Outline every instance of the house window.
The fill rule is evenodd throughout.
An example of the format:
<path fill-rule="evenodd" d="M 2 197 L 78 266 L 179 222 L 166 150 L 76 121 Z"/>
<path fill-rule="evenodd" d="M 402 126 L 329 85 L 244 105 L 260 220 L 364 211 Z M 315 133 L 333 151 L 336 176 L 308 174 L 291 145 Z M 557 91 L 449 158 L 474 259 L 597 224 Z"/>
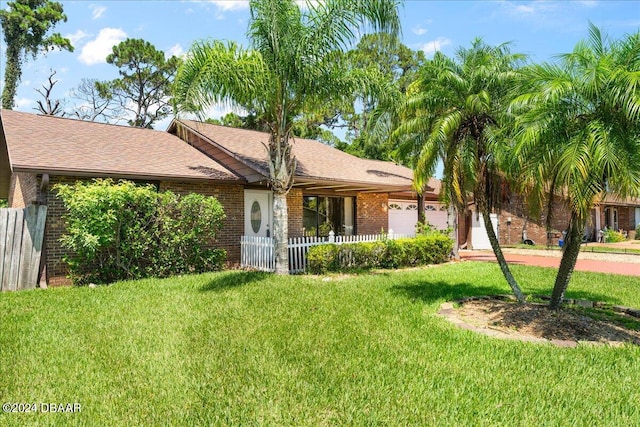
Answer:
<path fill-rule="evenodd" d="M 254 201 L 252 205 L 251 210 L 250 217 L 251 227 L 254 233 L 258 233 L 261 227 L 262 223 L 262 215 L 260 205 L 258 201 Z"/>
<path fill-rule="evenodd" d="M 303 226 L 305 231 L 305 235 L 312 236 L 324 237 L 328 236 L 330 231 L 333 231 L 335 235 L 349 235 L 353 234 L 354 219 L 353 198 L 349 197 L 303 196 Z"/>

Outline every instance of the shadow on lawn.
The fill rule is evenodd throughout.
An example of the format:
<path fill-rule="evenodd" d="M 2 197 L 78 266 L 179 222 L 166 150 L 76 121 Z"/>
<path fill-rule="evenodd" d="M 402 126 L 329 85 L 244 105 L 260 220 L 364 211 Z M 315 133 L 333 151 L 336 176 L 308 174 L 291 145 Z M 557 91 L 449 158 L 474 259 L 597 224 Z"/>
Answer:
<path fill-rule="evenodd" d="M 420 300 L 427 303 L 432 303 L 439 300 L 444 300 L 449 301 L 456 300 L 471 296 L 503 294 L 507 293 L 503 287 L 495 287 L 479 286 L 468 283 L 451 283 L 440 281 L 430 282 L 420 281 L 413 284 L 406 284 L 390 287 L 392 293 L 406 297 L 413 301 Z"/>
<path fill-rule="evenodd" d="M 502 287 L 479 286 L 463 282 L 454 284 L 442 281 L 430 282 L 422 281 L 390 287 L 392 293 L 404 296 L 413 301 L 420 300 L 427 303 L 432 303 L 439 300 L 452 301 L 459 300 L 467 297 L 489 295 L 511 295 L 511 291 Z M 619 304 L 620 300 L 609 295 L 591 292 L 577 291 L 568 292 L 567 298 L 606 302 L 612 304 Z M 551 295 L 551 289 L 548 294 L 535 292 L 535 296 L 540 296 Z"/>
<path fill-rule="evenodd" d="M 216 292 L 221 292 L 230 289 L 265 280 L 270 277 L 270 273 L 251 271 L 230 271 L 218 275 L 200 288 L 200 292 L 207 292 L 211 291 Z"/>

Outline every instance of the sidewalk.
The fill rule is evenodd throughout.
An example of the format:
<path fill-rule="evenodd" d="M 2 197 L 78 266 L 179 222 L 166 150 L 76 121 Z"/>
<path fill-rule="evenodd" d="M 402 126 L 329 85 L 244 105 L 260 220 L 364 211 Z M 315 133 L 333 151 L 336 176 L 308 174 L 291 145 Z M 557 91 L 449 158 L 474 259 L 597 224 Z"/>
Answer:
<path fill-rule="evenodd" d="M 578 258 L 575 269 L 577 271 L 585 271 L 616 274 L 631 276 L 640 276 L 640 255 L 632 255 L 597 253 L 581 252 Z M 504 249 L 503 250 L 507 263 L 554 268 L 558 269 L 560 262 L 561 252 L 548 250 Z M 476 261 L 495 262 L 496 258 L 491 250 L 461 250 L 460 255 L 462 260 Z"/>

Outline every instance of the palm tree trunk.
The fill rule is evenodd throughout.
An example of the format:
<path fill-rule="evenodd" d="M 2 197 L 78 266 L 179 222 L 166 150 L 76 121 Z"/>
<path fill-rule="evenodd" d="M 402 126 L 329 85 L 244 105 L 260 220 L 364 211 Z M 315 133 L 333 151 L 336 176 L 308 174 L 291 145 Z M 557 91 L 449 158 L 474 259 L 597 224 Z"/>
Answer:
<path fill-rule="evenodd" d="M 276 270 L 275 269 L 276 274 L 289 274 L 288 255 L 288 216 L 286 192 L 274 191 L 273 210 L 273 235 L 275 242 Z"/>
<path fill-rule="evenodd" d="M 458 212 L 456 208 L 450 203 L 447 210 L 448 219 L 447 217 L 448 226 L 452 228 L 453 232 L 454 246 L 452 252 L 454 260 L 460 260 L 459 249 L 458 221 Z"/>
<path fill-rule="evenodd" d="M 560 308 L 566 290 L 575 267 L 580 248 L 582 235 L 584 227 L 575 215 L 572 213 L 568 232 L 566 236 L 563 248 L 564 250 L 554 286 L 549 307 L 552 311 Z"/>
<path fill-rule="evenodd" d="M 490 243 L 499 265 L 502 272 L 517 299 L 518 303 L 522 303 L 526 300 L 517 282 L 510 271 L 510 270 L 500 246 L 492 224 L 489 211 L 485 210 L 482 214 L 484 223 Z"/>

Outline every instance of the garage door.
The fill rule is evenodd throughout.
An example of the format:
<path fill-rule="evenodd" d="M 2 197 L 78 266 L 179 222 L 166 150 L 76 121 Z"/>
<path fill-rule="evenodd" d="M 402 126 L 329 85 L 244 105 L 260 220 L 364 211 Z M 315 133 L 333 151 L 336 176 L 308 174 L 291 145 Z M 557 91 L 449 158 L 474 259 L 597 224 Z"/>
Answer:
<path fill-rule="evenodd" d="M 389 229 L 396 233 L 407 234 L 411 234 L 415 233 L 415 228 L 418 218 L 418 206 L 416 201 L 389 200 Z M 447 229 L 447 214 L 446 207 L 440 203 L 434 202 L 427 202 L 425 205 L 425 217 L 426 221 L 437 229 Z"/>
<path fill-rule="evenodd" d="M 415 233 L 415 227 L 418 217 L 418 206 L 416 202 L 412 202 L 395 200 L 389 200 L 388 209 L 388 226 L 389 230 L 393 230 L 394 233 L 407 234 L 411 234 Z"/>
<path fill-rule="evenodd" d="M 448 225 L 447 220 L 447 211 L 445 205 L 439 203 L 431 202 L 425 202 L 425 220 L 434 227 L 441 230 L 446 229 Z"/>
<path fill-rule="evenodd" d="M 472 215 L 472 232 L 471 239 L 472 249 L 491 249 L 490 243 L 484 223 L 482 214 L 476 215 L 475 211 Z M 497 214 L 490 214 L 490 218 L 494 229 L 494 232 L 497 236 L 498 232 L 497 226 L 498 226 Z"/>

